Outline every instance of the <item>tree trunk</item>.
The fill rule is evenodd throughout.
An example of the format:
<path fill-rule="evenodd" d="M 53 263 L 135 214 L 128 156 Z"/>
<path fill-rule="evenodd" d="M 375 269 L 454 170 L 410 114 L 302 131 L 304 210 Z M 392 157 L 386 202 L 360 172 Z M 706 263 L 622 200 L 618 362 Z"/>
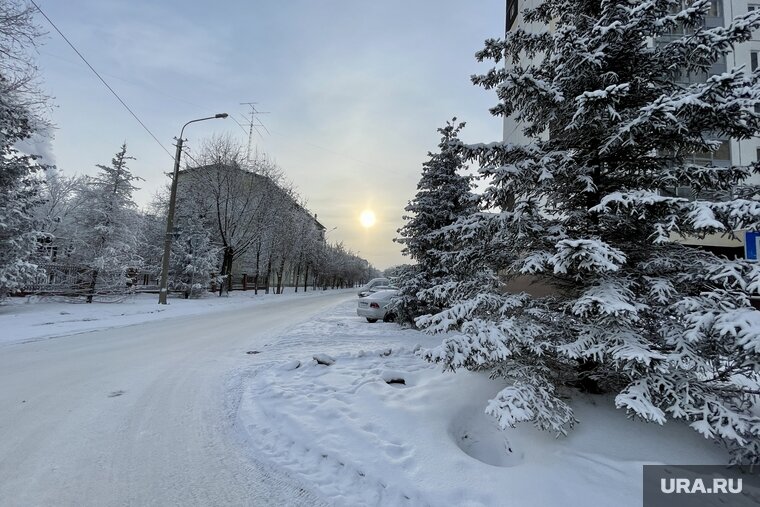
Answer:
<path fill-rule="evenodd" d="M 308 279 L 309 271 L 309 265 L 307 262 L 305 267 L 304 282 L 304 292 L 307 292 Z"/>
<path fill-rule="evenodd" d="M 259 294 L 258 293 L 258 285 L 260 269 L 260 258 L 261 246 L 260 241 L 256 253 L 256 264 L 254 278 L 254 286 L 255 284 L 254 291 L 255 295 Z"/>
<path fill-rule="evenodd" d="M 269 294 L 270 287 L 270 282 L 272 263 L 271 254 L 270 256 L 267 263 L 267 269 L 265 277 L 265 294 Z"/>
<path fill-rule="evenodd" d="M 95 292 L 95 290 L 98 274 L 98 269 L 93 270 L 91 281 L 89 287 L 88 294 L 86 298 L 86 303 L 92 303 Z"/>
<path fill-rule="evenodd" d="M 227 262 L 226 254 L 223 254 L 223 260 L 222 265 L 220 269 L 220 277 L 219 290 L 218 295 L 221 297 L 223 293 L 224 278 L 224 274 L 226 270 L 226 260 Z"/>
<path fill-rule="evenodd" d="M 300 282 L 301 262 L 299 262 L 296 268 L 295 278 L 294 287 L 294 292 L 298 292 Z"/>
<path fill-rule="evenodd" d="M 282 283 L 284 272 L 285 262 L 286 262 L 284 257 L 283 257 L 280 263 L 279 267 L 277 271 L 277 294 L 282 294 Z"/>
<path fill-rule="evenodd" d="M 230 291 L 232 287 L 232 281 L 231 277 L 233 256 L 234 251 L 232 247 L 227 246 L 224 250 L 223 261 L 221 273 L 223 277 L 224 277 L 221 284 L 220 283 L 219 296 L 223 295 L 224 289 L 224 285 L 227 284 L 227 290 Z"/>

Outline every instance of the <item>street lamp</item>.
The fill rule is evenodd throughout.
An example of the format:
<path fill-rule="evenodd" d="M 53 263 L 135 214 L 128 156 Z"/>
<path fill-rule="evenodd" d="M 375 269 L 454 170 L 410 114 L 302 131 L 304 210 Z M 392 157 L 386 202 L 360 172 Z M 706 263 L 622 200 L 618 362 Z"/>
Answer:
<path fill-rule="evenodd" d="M 180 159 L 183 143 L 183 133 L 186 126 L 192 123 L 214 119 L 223 119 L 228 117 L 228 113 L 219 113 L 213 116 L 192 120 L 183 125 L 177 142 L 170 196 L 167 224 L 162 262 L 162 268 L 159 292 L 159 304 L 167 304 L 168 280 L 168 275 L 173 228 L 173 223 L 175 210 L 178 175 L 180 164 Z"/>

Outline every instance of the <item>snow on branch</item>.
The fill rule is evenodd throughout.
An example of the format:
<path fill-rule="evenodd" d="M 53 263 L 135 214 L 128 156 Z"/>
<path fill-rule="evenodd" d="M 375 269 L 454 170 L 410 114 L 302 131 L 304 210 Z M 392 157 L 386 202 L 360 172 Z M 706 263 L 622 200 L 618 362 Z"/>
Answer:
<path fill-rule="evenodd" d="M 455 370 L 462 367 L 470 369 L 477 369 L 496 366 L 519 352 L 519 345 L 528 344 L 533 349 L 545 349 L 536 339 L 544 335 L 546 329 L 534 322 L 511 318 L 498 322 L 481 318 L 474 318 L 464 323 L 462 330 L 463 334 L 459 334 L 445 338 L 441 344 L 435 348 L 424 351 L 423 356 L 427 361 L 443 363 L 445 369 Z"/>
<path fill-rule="evenodd" d="M 626 262 L 626 257 L 621 251 L 598 239 L 581 239 L 575 240 L 565 239 L 558 242 L 555 247 L 557 251 L 550 260 L 554 267 L 554 274 L 567 274 L 574 273 L 575 279 L 586 276 L 589 272 L 604 272 L 617 271 Z"/>
<path fill-rule="evenodd" d="M 647 309 L 646 305 L 636 303 L 633 292 L 627 285 L 624 280 L 603 280 L 598 284 L 590 287 L 574 301 L 571 307 L 572 314 L 581 317 L 599 316 L 614 317 L 616 321 L 622 319 L 628 320 L 632 322 L 639 320 L 638 315 L 639 310 Z"/>
<path fill-rule="evenodd" d="M 581 128 L 585 123 L 584 117 L 588 115 L 598 115 L 601 109 L 607 112 L 610 118 L 616 121 L 620 120 L 620 115 L 614 108 L 615 104 L 626 97 L 630 89 L 630 83 L 623 83 L 609 86 L 601 90 L 585 91 L 575 99 L 577 106 L 577 110 L 572 120 L 567 128 Z"/>
<path fill-rule="evenodd" d="M 760 201 L 743 199 L 734 199 L 724 202 L 694 201 L 691 205 L 692 209 L 689 218 L 693 227 L 698 230 L 702 229 L 731 230 L 749 229 L 755 230 L 760 228 Z"/>
<path fill-rule="evenodd" d="M 501 428 L 506 429 L 522 422 L 531 422 L 538 428 L 545 431 L 550 431 L 558 435 L 567 435 L 568 430 L 577 422 L 570 407 L 556 395 L 554 386 L 549 382 L 538 368 L 515 366 L 510 375 L 514 380 L 513 384 L 503 389 L 489 403 L 486 409 L 486 413 L 496 418 Z"/>
<path fill-rule="evenodd" d="M 444 333 L 453 329 L 459 329 L 462 323 L 477 316 L 485 314 L 496 314 L 501 315 L 520 307 L 527 301 L 527 295 L 521 294 L 504 296 L 487 292 L 476 293 L 472 298 L 464 300 L 437 314 L 422 316 L 417 319 L 416 324 L 431 333 Z"/>
<path fill-rule="evenodd" d="M 619 394 L 615 397 L 615 403 L 617 408 L 624 408 L 645 419 L 660 424 L 664 424 L 666 420 L 665 413 L 652 402 L 652 395 L 649 384 L 646 379 L 642 379 L 634 381 L 630 384 Z"/>
<path fill-rule="evenodd" d="M 634 190 L 632 191 L 616 191 L 604 196 L 601 200 L 599 204 L 589 209 L 590 213 L 605 213 L 625 211 L 629 211 L 633 215 L 645 213 L 643 207 L 650 207 L 658 205 L 665 205 L 666 207 L 678 209 L 683 204 L 689 201 L 684 198 L 672 197 L 660 195 L 659 193 L 645 190 Z"/>
<path fill-rule="evenodd" d="M 715 214 L 709 204 L 701 201 L 697 201 L 692 204 L 692 209 L 689 214 L 688 218 L 694 230 L 699 231 L 710 232 L 725 231 L 725 226 L 721 222 L 717 220 Z"/>

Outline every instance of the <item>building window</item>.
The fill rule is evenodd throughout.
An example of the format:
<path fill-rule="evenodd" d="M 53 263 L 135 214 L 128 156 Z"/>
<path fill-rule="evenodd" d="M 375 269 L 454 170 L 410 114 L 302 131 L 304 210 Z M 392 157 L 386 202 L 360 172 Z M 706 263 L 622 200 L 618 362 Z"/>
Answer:
<path fill-rule="evenodd" d="M 748 12 L 751 12 L 756 10 L 760 8 L 760 5 L 756 4 L 749 4 L 748 7 Z"/>
<path fill-rule="evenodd" d="M 507 33 L 511 29 L 515 22 L 516 18 L 518 14 L 518 0 L 506 0 L 506 29 Z"/>
<path fill-rule="evenodd" d="M 730 141 L 724 139 L 716 151 L 694 152 L 683 157 L 683 164 L 692 164 L 704 166 L 727 167 L 731 166 L 731 154 Z M 699 199 L 715 201 L 718 202 L 730 199 L 733 194 L 729 191 L 705 191 L 697 192 L 689 186 L 679 185 L 674 187 L 670 187 L 661 191 L 662 195 L 684 198 L 691 200 Z M 760 161 L 760 148 L 758 148 L 757 153 Z"/>
<path fill-rule="evenodd" d="M 730 142 L 726 140 L 722 141 L 718 149 L 714 151 L 696 152 L 688 156 L 684 157 L 684 161 L 700 165 L 730 166 L 731 160 Z"/>
<path fill-rule="evenodd" d="M 709 7 L 706 17 L 718 17 L 722 16 L 723 6 L 723 0 L 712 0 Z M 686 9 L 691 7 L 693 3 L 693 0 L 681 0 L 680 2 L 676 2 L 670 5 L 669 9 L 670 13 L 675 14 Z"/>
<path fill-rule="evenodd" d="M 722 0 L 712 0 L 707 16 L 710 17 L 718 17 L 722 16 Z"/>

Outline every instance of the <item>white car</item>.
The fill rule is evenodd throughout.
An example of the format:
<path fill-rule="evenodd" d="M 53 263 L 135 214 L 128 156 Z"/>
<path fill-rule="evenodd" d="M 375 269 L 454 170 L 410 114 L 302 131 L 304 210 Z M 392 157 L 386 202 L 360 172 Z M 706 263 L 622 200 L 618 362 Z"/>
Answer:
<path fill-rule="evenodd" d="M 396 289 L 387 289 L 378 291 L 358 300 L 357 315 L 366 318 L 368 322 L 373 323 L 381 319 L 385 322 L 391 322 L 396 318 L 393 313 L 388 311 L 387 307 L 394 296 L 398 295 L 399 291 Z"/>
<path fill-rule="evenodd" d="M 376 278 L 371 280 L 358 291 L 358 297 L 365 297 L 372 293 L 377 291 L 376 287 L 386 286 L 390 285 L 390 280 L 387 278 Z"/>

